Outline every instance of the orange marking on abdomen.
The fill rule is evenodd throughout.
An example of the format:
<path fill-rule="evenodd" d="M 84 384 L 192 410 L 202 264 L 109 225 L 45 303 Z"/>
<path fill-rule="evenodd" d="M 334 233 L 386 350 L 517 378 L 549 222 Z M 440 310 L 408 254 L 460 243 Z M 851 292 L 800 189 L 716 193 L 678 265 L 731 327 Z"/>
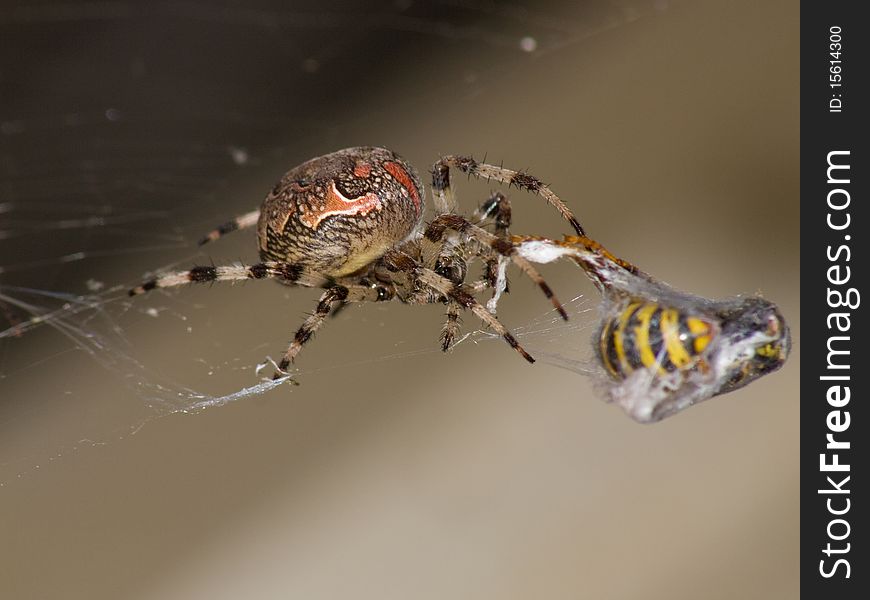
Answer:
<path fill-rule="evenodd" d="M 412 179 L 406 170 L 398 163 L 390 161 L 383 164 L 384 168 L 407 190 L 411 197 L 418 213 L 421 211 L 421 202 L 418 190 L 414 184 Z"/>
<path fill-rule="evenodd" d="M 321 205 L 313 207 L 300 216 L 300 221 L 311 229 L 316 229 L 322 220 L 328 217 L 338 215 L 365 216 L 373 210 L 380 210 L 381 206 L 380 200 L 376 194 L 371 192 L 356 198 L 345 198 L 338 190 L 333 180 L 324 200 Z"/>
<path fill-rule="evenodd" d="M 360 161 L 355 164 L 353 171 L 353 176 L 360 178 L 366 178 L 371 174 L 372 164 L 362 161 Z"/>

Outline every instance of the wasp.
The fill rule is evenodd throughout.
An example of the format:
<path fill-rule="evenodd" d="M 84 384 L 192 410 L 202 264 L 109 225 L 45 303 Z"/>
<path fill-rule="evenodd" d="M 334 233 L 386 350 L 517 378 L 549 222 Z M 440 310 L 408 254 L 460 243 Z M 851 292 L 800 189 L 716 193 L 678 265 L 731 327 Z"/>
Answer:
<path fill-rule="evenodd" d="M 624 379 L 640 368 L 656 369 L 662 374 L 684 369 L 705 368 L 704 351 L 717 334 L 719 328 L 715 322 L 705 316 L 692 314 L 675 307 L 667 307 L 655 302 L 637 300 L 629 302 L 616 314 L 604 321 L 600 328 L 598 348 L 599 357 L 609 374 L 616 379 Z"/>
<path fill-rule="evenodd" d="M 615 256 L 597 242 L 585 236 L 567 236 L 563 241 L 531 236 L 512 236 L 520 254 L 532 262 L 545 263 L 564 258 L 574 261 L 594 283 L 602 295 L 599 326 L 593 341 L 593 349 L 605 374 L 607 398 L 619 405 L 634 419 L 646 423 L 658 421 L 706 399 L 736 390 L 782 367 L 792 346 L 789 329 L 776 304 L 758 296 L 712 300 L 675 289 L 645 273 L 632 264 Z"/>
<path fill-rule="evenodd" d="M 775 305 L 761 298 L 752 297 L 715 302 L 709 301 L 700 306 L 692 302 L 673 303 L 635 299 L 617 305 L 600 325 L 596 348 L 600 361 L 614 380 L 626 380 L 636 372 L 646 370 L 651 377 L 667 378 L 670 374 L 697 372 L 702 375 L 710 373 L 714 367 L 713 361 L 725 350 L 748 345 L 747 349 L 726 358 L 733 364 L 723 374 L 716 395 L 734 390 L 767 373 L 777 369 L 784 363 L 789 350 L 790 340 L 788 327 Z"/>

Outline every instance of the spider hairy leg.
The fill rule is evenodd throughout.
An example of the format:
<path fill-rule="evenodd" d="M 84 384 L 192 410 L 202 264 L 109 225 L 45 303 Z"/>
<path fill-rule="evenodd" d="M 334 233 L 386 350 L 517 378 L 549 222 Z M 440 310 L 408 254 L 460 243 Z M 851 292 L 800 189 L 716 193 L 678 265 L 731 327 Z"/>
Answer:
<path fill-rule="evenodd" d="M 509 235 L 509 230 L 512 220 L 511 204 L 508 198 L 500 192 L 495 192 L 474 212 L 474 217 L 477 221 L 477 225 L 482 227 L 491 221 L 494 226 L 494 233 L 497 238 L 508 241 Z M 510 284 L 507 277 L 506 260 L 503 256 L 499 258 L 491 258 L 486 261 L 483 275 L 484 279 L 492 290 L 492 294 L 487 304 L 488 309 L 495 314 L 499 300 L 504 293 L 510 293 Z"/>
<path fill-rule="evenodd" d="M 529 355 L 512 334 L 482 305 L 472 295 L 464 286 L 456 284 L 429 269 L 418 267 L 413 272 L 415 279 L 428 286 L 441 295 L 455 301 L 464 308 L 469 310 L 497 333 L 524 358 L 530 363 L 534 363 L 535 359 Z"/>
<path fill-rule="evenodd" d="M 564 240 L 555 240 L 538 236 L 512 235 L 510 239 L 519 254 L 535 263 L 547 263 L 563 257 L 571 259 L 583 269 L 597 287 L 607 289 L 612 286 L 614 274 L 623 271 L 648 281 L 654 281 L 654 279 L 631 263 L 614 255 L 598 242 L 585 236 L 564 236 Z"/>
<path fill-rule="evenodd" d="M 239 216 L 219 226 L 207 234 L 198 241 L 198 245 L 201 246 L 205 244 L 216 240 L 225 235 L 234 231 L 251 227 L 257 224 L 260 214 L 260 210 L 258 209 Z"/>
<path fill-rule="evenodd" d="M 469 239 L 473 239 L 480 243 L 482 247 L 493 253 L 509 258 L 524 274 L 536 284 L 551 302 L 553 306 L 564 320 L 568 321 L 568 315 L 561 303 L 541 275 L 528 260 L 518 254 L 513 244 L 509 241 L 501 239 L 471 223 L 461 216 L 450 214 L 437 216 L 424 232 L 423 240 L 436 244 L 442 241 L 445 231 L 452 230 Z"/>
<path fill-rule="evenodd" d="M 475 213 L 474 217 L 478 220 L 477 224 L 481 226 L 490 221 L 494 222 L 495 236 L 500 239 L 507 240 L 509 235 L 508 230 L 511 224 L 512 216 L 510 202 L 506 196 L 499 192 L 495 192 Z M 486 261 L 484 272 L 484 278 L 494 290 L 493 298 L 497 301 L 499 295 L 498 291 L 499 285 L 503 293 L 509 293 L 509 283 L 505 277 L 500 284 L 499 259 L 491 258 Z"/>
<path fill-rule="evenodd" d="M 320 297 L 314 313 L 309 316 L 298 329 L 278 365 L 278 369 L 272 379 L 277 379 L 287 374 L 286 370 L 314 334 L 323 324 L 325 320 L 333 310 L 333 304 L 338 302 L 340 306 L 355 302 L 380 302 L 392 300 L 396 292 L 390 287 L 380 286 L 350 285 L 334 285 L 326 290 Z"/>
<path fill-rule="evenodd" d="M 205 283 L 225 281 L 234 281 L 254 279 L 276 279 L 282 282 L 307 287 L 324 287 L 331 283 L 332 279 L 298 265 L 273 262 L 264 262 L 251 265 L 215 266 L 196 266 L 189 270 L 166 274 L 147 281 L 129 290 L 127 295 L 132 296 L 140 295 L 152 290 L 178 286 L 193 283 Z"/>
<path fill-rule="evenodd" d="M 478 220 L 480 224 L 490 220 L 494 222 L 497 234 L 502 234 L 506 233 L 512 222 L 512 214 L 510 201 L 505 195 L 500 192 L 495 192 L 474 212 L 474 217 Z"/>
<path fill-rule="evenodd" d="M 437 214 L 454 213 L 457 205 L 454 191 L 450 184 L 449 166 L 440 160 L 433 166 L 432 175 L 432 183 L 433 201 L 435 205 L 435 210 Z"/>
<path fill-rule="evenodd" d="M 433 167 L 432 176 L 432 186 L 437 202 L 439 198 L 448 199 L 452 197 L 452 190 L 450 185 L 449 168 L 455 168 L 468 175 L 487 180 L 494 180 L 505 185 L 512 186 L 526 190 L 543 198 L 552 206 L 557 209 L 563 218 L 567 220 L 578 235 L 584 236 L 585 232 L 573 213 L 557 195 L 547 185 L 537 178 L 523 171 L 515 171 L 504 167 L 476 161 L 473 157 L 468 156 L 448 155 L 440 158 Z M 452 212 L 452 207 L 448 210 L 439 210 L 439 212 Z"/>
<path fill-rule="evenodd" d="M 422 251 L 431 253 L 440 248 L 435 258 L 428 261 L 424 258 L 423 262 L 424 266 L 434 265 L 433 270 L 453 283 L 459 285 L 463 284 L 467 273 L 467 264 L 464 258 L 464 252 L 450 244 L 437 245 L 431 243 L 432 247 Z M 440 339 L 442 351 L 447 352 L 453 344 L 461 328 L 461 322 L 459 316 L 461 308 L 454 299 L 443 298 L 444 302 L 447 306 L 446 321 L 442 327 Z"/>
<path fill-rule="evenodd" d="M 442 328 L 440 340 L 441 342 L 441 348 L 443 352 L 447 352 L 453 345 L 460 330 L 461 326 L 460 310 L 461 306 L 454 300 L 448 300 L 447 305 L 446 320 Z"/>
<path fill-rule="evenodd" d="M 587 255 L 599 255 L 614 263 L 633 274 L 650 278 L 633 264 L 616 256 L 609 251 L 600 243 L 586 236 L 564 236 L 564 240 L 556 240 L 538 236 L 520 235 L 513 235 L 509 238 L 516 246 L 520 247 L 531 242 L 537 242 L 554 247 L 558 247 L 574 251 L 571 256 L 580 257 Z"/>

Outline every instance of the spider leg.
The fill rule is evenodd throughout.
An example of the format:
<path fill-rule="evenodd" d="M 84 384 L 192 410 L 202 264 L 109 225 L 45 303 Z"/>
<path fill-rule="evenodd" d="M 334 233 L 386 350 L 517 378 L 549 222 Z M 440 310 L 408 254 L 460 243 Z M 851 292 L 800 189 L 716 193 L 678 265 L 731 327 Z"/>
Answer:
<path fill-rule="evenodd" d="M 451 244 L 441 245 L 437 256 L 434 261 L 434 271 L 457 285 L 461 285 L 465 279 L 467 266 L 464 259 Z M 447 306 L 447 319 L 441 329 L 441 350 L 447 352 L 458 334 L 462 324 L 459 318 L 459 312 L 462 307 L 453 298 L 442 298 Z M 424 260 L 423 265 L 428 265 Z"/>
<path fill-rule="evenodd" d="M 464 246 L 454 243 L 454 240 L 443 240 L 439 243 L 430 242 L 424 238 L 417 241 L 420 251 L 420 258 L 421 266 L 427 267 L 457 285 L 463 285 L 467 272 L 467 265 L 465 257 L 467 251 Z M 446 320 L 442 328 L 440 339 L 442 351 L 447 352 L 453 344 L 461 328 L 461 322 L 459 314 L 462 307 L 453 299 L 445 297 L 432 296 L 431 290 L 427 289 L 412 301 L 422 303 L 433 302 L 439 299 L 447 306 Z M 470 291 L 474 294 L 490 286 L 486 280 L 480 280 L 481 286 Z M 499 257 L 498 262 L 504 266 L 507 260 L 503 257 Z M 488 305 L 490 312 L 495 314 L 493 308 Z M 505 268 L 501 268 L 502 275 Z"/>
<path fill-rule="evenodd" d="M 474 214 L 479 226 L 491 220 L 494 224 L 496 237 L 507 241 L 509 236 L 508 230 L 511 224 L 512 216 L 510 202 L 506 196 L 499 192 L 495 192 Z M 493 289 L 493 295 L 487 306 L 493 312 L 502 293 L 509 293 L 509 283 L 505 274 L 504 263 L 505 259 L 493 257 L 486 260 L 483 277 Z"/>
<path fill-rule="evenodd" d="M 442 350 L 446 352 L 452 347 L 461 328 L 461 321 L 458 310 L 461 308 L 455 300 L 447 300 L 447 318 L 443 327 L 441 339 L 442 345 Z M 485 290 L 494 287 L 488 279 L 484 278 L 469 283 L 465 283 L 464 286 L 470 293 L 475 294 L 481 293 Z M 493 315 L 495 313 L 487 302 L 487 308 Z"/>
<path fill-rule="evenodd" d="M 473 157 L 449 155 L 442 157 L 434 164 L 432 174 L 432 183 L 435 205 L 437 213 L 448 213 L 453 212 L 455 201 L 450 183 L 449 169 L 453 167 L 470 176 L 496 181 L 509 186 L 513 185 L 542 197 L 568 221 L 578 235 L 585 236 L 584 230 L 568 207 L 549 187 L 537 178 L 522 171 L 517 171 L 486 163 L 478 162 Z"/>
<path fill-rule="evenodd" d="M 486 250 L 508 258 L 530 279 L 536 283 L 565 321 L 569 320 L 567 313 L 548 285 L 540 274 L 527 259 L 520 255 L 511 241 L 498 238 L 494 235 L 469 222 L 463 217 L 452 214 L 442 214 L 435 218 L 425 231 L 422 240 L 434 244 L 441 243 L 445 230 L 453 230 L 467 238 L 476 240 Z"/>
<path fill-rule="evenodd" d="M 442 351 L 447 352 L 452 348 L 461 329 L 460 306 L 455 300 L 445 298 L 444 301 L 447 306 L 446 319 L 441 331 L 440 341 Z M 489 283 L 486 279 L 482 279 L 463 286 L 472 294 L 477 294 L 490 287 Z M 487 306 L 491 313 L 494 312 Z"/>
<path fill-rule="evenodd" d="M 352 287 L 356 285 L 372 288 L 377 286 L 367 277 L 349 277 L 336 280 L 337 284 L 347 287 Z M 329 315 L 330 318 L 334 318 L 344 311 L 354 300 L 346 300 L 335 305 Z M 391 298 L 393 293 L 395 292 L 391 292 Z"/>
<path fill-rule="evenodd" d="M 211 231 L 198 241 L 198 245 L 201 246 L 212 241 L 214 241 L 227 234 L 234 231 L 247 228 L 256 225 L 258 221 L 260 213 L 259 209 L 246 213 L 239 216 L 221 225 Z"/>
<path fill-rule="evenodd" d="M 509 238 L 518 253 L 532 262 L 541 263 L 548 263 L 563 257 L 571 259 L 586 272 L 595 285 L 602 289 L 610 289 L 615 283 L 625 278 L 626 274 L 648 281 L 654 281 L 653 278 L 631 263 L 614 255 L 598 242 L 585 236 L 564 236 L 564 240 L 555 240 L 537 236 L 513 235 Z"/>
<path fill-rule="evenodd" d="M 571 257 L 581 261 L 600 257 L 633 274 L 648 279 L 652 278 L 631 263 L 614 255 L 598 242 L 586 236 L 564 236 L 562 240 L 556 240 L 538 236 L 522 235 L 510 235 L 510 241 L 519 249 L 526 249 L 538 243 L 543 247 L 561 248 L 565 250 Z M 535 262 L 550 262 L 559 256 L 552 256 L 549 261 L 546 252 L 539 257 L 531 259 Z M 527 250 L 523 254 L 530 254 Z"/>
<path fill-rule="evenodd" d="M 349 302 L 341 302 L 333 308 L 330 314 L 330 318 L 335 318 L 347 308 Z"/>
<path fill-rule="evenodd" d="M 512 220 L 512 214 L 510 201 L 505 195 L 500 192 L 494 192 L 474 213 L 474 218 L 478 221 L 477 225 L 482 225 L 489 221 L 494 222 L 496 234 L 499 237 L 506 237 L 508 228 L 510 227 Z"/>
<path fill-rule="evenodd" d="M 467 289 L 472 293 L 476 294 L 481 292 L 492 286 L 490 286 L 489 282 L 485 279 L 481 279 L 470 283 L 464 284 Z"/>
<path fill-rule="evenodd" d="M 452 347 L 461 328 L 461 323 L 460 312 L 461 306 L 454 300 L 447 300 L 447 305 L 446 320 L 442 328 L 440 339 L 442 352 L 446 352 Z"/>
<path fill-rule="evenodd" d="M 399 296 L 402 301 L 410 304 L 442 302 L 445 298 L 456 302 L 462 307 L 469 310 L 500 335 L 519 353 L 530 363 L 536 362 L 520 345 L 512 334 L 484 307 L 475 299 L 469 286 L 455 283 L 432 270 L 422 266 L 413 256 L 406 252 L 392 249 L 379 260 L 379 267 L 384 269 L 397 288 L 397 295 L 401 291 L 403 295 Z M 481 284 L 477 281 L 474 285 Z"/>
<path fill-rule="evenodd" d="M 465 286 L 458 285 L 429 269 L 422 267 L 414 267 L 413 272 L 413 278 L 432 289 L 439 295 L 455 301 L 462 307 L 469 310 L 497 333 L 503 337 L 508 343 L 513 348 L 530 363 L 534 363 L 535 359 L 529 355 L 512 334 L 483 306 L 478 302 Z"/>
<path fill-rule="evenodd" d="M 270 262 L 265 262 L 252 265 L 214 266 L 196 266 L 189 270 L 166 274 L 149 280 L 129 290 L 129 296 L 133 296 L 143 294 L 154 289 L 171 287 L 193 283 L 200 283 L 224 281 L 234 281 L 252 279 L 277 279 L 284 283 L 309 287 L 323 287 L 332 284 L 331 279 L 305 267 L 286 263 Z"/>
<path fill-rule="evenodd" d="M 333 304 L 337 302 L 342 306 L 352 302 L 370 302 L 389 301 L 395 296 L 392 288 L 383 286 L 351 285 L 335 285 L 330 287 L 321 295 L 314 313 L 309 316 L 298 329 L 283 356 L 272 379 L 277 379 L 286 374 L 286 370 L 313 335 L 322 325 L 332 310 Z"/>

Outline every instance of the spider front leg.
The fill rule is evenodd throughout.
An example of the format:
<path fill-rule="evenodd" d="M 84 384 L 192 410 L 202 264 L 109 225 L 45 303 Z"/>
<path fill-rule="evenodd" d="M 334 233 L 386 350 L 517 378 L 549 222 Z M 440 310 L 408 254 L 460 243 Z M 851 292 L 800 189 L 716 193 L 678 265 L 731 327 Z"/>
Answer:
<path fill-rule="evenodd" d="M 378 265 L 384 268 L 394 282 L 403 302 L 410 304 L 420 304 L 440 302 L 446 299 L 454 301 L 463 308 L 469 310 L 500 335 L 522 356 L 530 363 L 536 362 L 522 347 L 508 330 L 474 298 L 472 288 L 464 284 L 457 284 L 430 269 L 420 265 L 415 258 L 405 252 L 393 250 L 384 255 Z"/>
<path fill-rule="evenodd" d="M 348 303 L 373 302 L 389 301 L 394 297 L 395 291 L 391 286 L 341 285 L 334 285 L 326 290 L 320 297 L 314 313 L 309 316 L 298 329 L 277 367 L 278 368 L 272 379 L 277 379 L 287 374 L 286 370 L 295 359 L 312 336 L 322 325 L 333 309 L 333 304 L 337 302 L 342 306 Z"/>
<path fill-rule="evenodd" d="M 493 290 L 492 297 L 486 306 L 490 313 L 494 313 L 501 294 L 508 291 L 508 282 L 506 274 L 507 258 L 503 256 L 493 256 L 486 259 L 482 280 L 466 285 L 475 294 L 489 288 Z M 510 202 L 502 192 L 496 192 L 474 212 L 474 218 L 480 225 L 491 221 L 495 226 L 495 237 L 504 240 L 508 239 L 508 229 L 511 223 L 511 209 Z M 444 299 L 447 306 L 447 317 L 441 330 L 441 350 L 447 352 L 454 344 L 462 326 L 462 321 L 459 317 L 460 305 L 454 300 Z M 445 263 L 443 256 L 439 258 L 435 271 L 453 281 L 454 279 L 437 268 Z"/>
<path fill-rule="evenodd" d="M 432 184 L 435 206 L 438 213 L 452 213 L 456 205 L 450 182 L 450 168 L 456 168 L 467 175 L 488 180 L 494 180 L 506 185 L 526 190 L 543 198 L 561 214 L 571 225 L 578 235 L 585 235 L 583 229 L 567 205 L 545 184 L 537 178 L 525 172 L 508 169 L 501 166 L 478 162 L 472 157 L 448 155 L 440 158 L 433 166 L 432 177 Z"/>
<path fill-rule="evenodd" d="M 447 306 L 446 319 L 442 329 L 440 338 L 442 351 L 447 352 L 452 348 L 461 329 L 461 323 L 460 313 L 461 307 L 457 301 L 453 299 L 445 298 L 444 301 Z M 481 292 L 490 287 L 489 283 L 485 278 L 474 282 L 463 284 L 463 286 L 470 294 L 476 294 Z"/>
<path fill-rule="evenodd" d="M 466 286 L 456 284 L 433 271 L 422 267 L 415 267 L 412 271 L 412 279 L 434 290 L 438 296 L 442 296 L 454 301 L 460 306 L 469 310 L 497 333 L 502 336 L 505 341 L 530 363 L 534 363 L 535 359 L 529 355 L 512 334 L 483 306 L 477 301 Z"/>
<path fill-rule="evenodd" d="M 511 224 L 512 216 L 511 208 L 509 199 L 500 192 L 495 192 L 474 214 L 479 226 L 490 221 L 494 222 L 495 236 L 503 240 L 509 240 L 509 234 L 508 230 Z M 493 313 L 502 293 L 509 293 L 509 283 L 506 276 L 505 257 L 493 257 L 486 260 L 483 278 L 493 290 L 493 295 L 487 305 Z"/>
<path fill-rule="evenodd" d="M 557 310 L 564 320 L 568 320 L 567 313 L 548 285 L 540 274 L 527 259 L 517 253 L 514 244 L 507 240 L 500 239 L 490 233 L 471 223 L 461 216 L 450 214 L 441 214 L 426 228 L 421 243 L 442 244 L 445 231 L 452 230 L 458 233 L 466 239 L 472 239 L 479 243 L 482 249 L 492 255 L 499 255 L 509 259 L 530 279 L 537 285 Z"/>
<path fill-rule="evenodd" d="M 608 290 L 616 283 L 625 279 L 627 274 L 650 282 L 656 282 L 653 278 L 631 263 L 614 255 L 596 241 L 584 236 L 564 236 L 564 240 L 554 240 L 537 236 L 513 235 L 510 239 L 517 252 L 532 262 L 541 263 L 548 263 L 563 257 L 571 259 L 582 268 L 599 290 Z"/>
<path fill-rule="evenodd" d="M 449 280 L 456 285 L 462 285 L 467 272 L 467 266 L 463 257 L 458 253 L 458 249 L 450 245 L 445 244 L 440 246 L 440 251 L 434 265 L 434 271 Z M 455 299 L 449 298 L 443 298 L 447 308 L 446 319 L 441 332 L 441 345 L 442 351 L 447 352 L 453 344 L 461 328 L 461 321 L 459 315 L 461 307 Z"/>

